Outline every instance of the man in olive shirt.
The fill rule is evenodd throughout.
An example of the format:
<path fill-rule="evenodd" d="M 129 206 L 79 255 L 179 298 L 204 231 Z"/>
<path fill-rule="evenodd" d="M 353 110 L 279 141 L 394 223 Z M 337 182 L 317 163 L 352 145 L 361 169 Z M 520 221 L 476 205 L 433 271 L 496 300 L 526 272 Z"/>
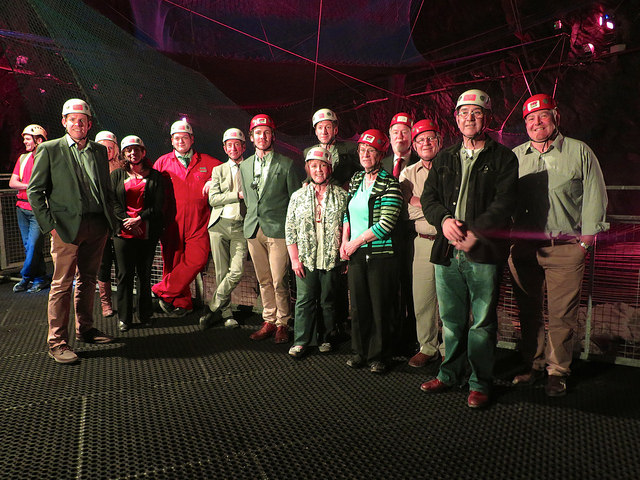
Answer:
<path fill-rule="evenodd" d="M 548 376 L 545 392 L 549 396 L 560 396 L 566 394 L 566 378 L 569 374 L 575 339 L 585 256 L 592 246 L 597 233 L 609 229 L 605 219 L 607 200 L 605 184 L 597 158 L 591 149 L 581 141 L 563 136 L 558 130 L 560 116 L 554 99 L 544 93 L 530 97 L 524 104 L 523 116 L 530 140 L 512 150 L 519 159 L 519 174 L 518 203 L 509 265 L 514 279 L 514 289 L 519 306 L 522 335 L 522 351 L 528 370 L 514 378 L 513 383 L 523 385 L 532 384 L 542 377 L 546 365 Z M 548 340 L 545 348 L 545 332 L 542 308 L 546 286 L 548 313 Z"/>

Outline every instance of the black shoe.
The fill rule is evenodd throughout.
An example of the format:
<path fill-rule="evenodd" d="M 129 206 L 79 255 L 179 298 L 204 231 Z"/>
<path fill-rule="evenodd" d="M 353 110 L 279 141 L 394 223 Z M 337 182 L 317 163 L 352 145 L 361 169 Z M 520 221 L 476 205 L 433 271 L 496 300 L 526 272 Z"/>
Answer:
<path fill-rule="evenodd" d="M 366 364 L 365 363 L 359 355 L 355 355 L 348 359 L 346 363 L 349 367 L 354 368 L 358 368 L 362 367 Z"/>
<path fill-rule="evenodd" d="M 375 361 L 370 364 L 370 372 L 372 373 L 376 373 L 381 374 L 379 373 L 384 373 L 386 369 L 386 367 L 384 363 L 380 361 Z"/>
<path fill-rule="evenodd" d="M 549 375 L 545 387 L 545 392 L 547 396 L 553 397 L 557 397 L 566 395 L 567 391 L 566 377 L 564 376 Z"/>
<path fill-rule="evenodd" d="M 172 316 L 177 317 L 182 317 L 187 315 L 193 312 L 193 310 L 189 310 L 179 307 L 174 307 L 173 311 L 171 312 Z"/>
<path fill-rule="evenodd" d="M 161 298 L 158 298 L 158 304 L 160 308 L 164 313 L 171 314 L 175 312 L 176 308 L 172 304 L 165 301 Z"/>
<path fill-rule="evenodd" d="M 199 318 L 199 326 L 200 330 L 205 330 L 210 328 L 221 319 L 221 315 L 219 311 L 211 312 L 207 307 L 207 312 Z"/>
<path fill-rule="evenodd" d="M 119 324 L 119 329 L 121 332 L 125 332 L 129 330 L 130 329 L 130 325 L 122 321 L 120 321 Z"/>

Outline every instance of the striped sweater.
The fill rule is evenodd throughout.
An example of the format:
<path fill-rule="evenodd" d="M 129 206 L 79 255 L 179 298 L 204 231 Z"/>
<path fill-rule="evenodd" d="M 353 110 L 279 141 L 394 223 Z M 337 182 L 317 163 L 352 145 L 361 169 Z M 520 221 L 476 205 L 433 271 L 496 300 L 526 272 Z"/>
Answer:
<path fill-rule="evenodd" d="M 392 236 L 393 231 L 401 211 L 403 200 L 398 181 L 389 173 L 381 169 L 372 188 L 369 200 L 369 215 L 368 224 L 377 239 L 364 246 L 368 254 L 384 254 L 391 255 L 395 253 Z M 348 197 L 349 203 L 364 180 L 365 172 L 361 171 L 354 174 L 349 184 Z M 349 223 L 349 213 L 347 208 L 344 222 Z"/>

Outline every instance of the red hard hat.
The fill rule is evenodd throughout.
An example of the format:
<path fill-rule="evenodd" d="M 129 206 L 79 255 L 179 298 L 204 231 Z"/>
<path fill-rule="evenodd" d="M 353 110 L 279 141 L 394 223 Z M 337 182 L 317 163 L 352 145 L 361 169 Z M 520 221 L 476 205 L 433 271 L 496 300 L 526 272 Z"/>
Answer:
<path fill-rule="evenodd" d="M 434 121 L 430 119 L 424 119 L 415 123 L 411 131 L 412 137 L 412 142 L 420 134 L 426 131 L 433 131 L 439 133 L 440 129 Z"/>
<path fill-rule="evenodd" d="M 359 138 L 358 143 L 363 143 L 371 146 L 381 152 L 385 152 L 388 148 L 388 138 L 384 133 L 379 130 L 375 129 L 370 129 L 363 132 Z"/>
<path fill-rule="evenodd" d="M 252 131 L 255 127 L 262 126 L 267 126 L 271 128 L 274 132 L 276 128 L 274 122 L 270 116 L 265 114 L 258 114 L 251 119 L 249 131 Z"/>
<path fill-rule="evenodd" d="M 396 124 L 403 124 L 409 127 L 410 128 L 412 128 L 413 124 L 414 123 L 413 118 L 410 114 L 402 112 L 393 116 L 390 124 L 389 128 Z"/>
<path fill-rule="evenodd" d="M 523 110 L 523 119 L 529 114 L 536 111 L 549 109 L 551 110 L 557 108 L 557 105 L 554 99 L 550 96 L 546 94 L 536 94 L 531 97 L 524 103 Z"/>

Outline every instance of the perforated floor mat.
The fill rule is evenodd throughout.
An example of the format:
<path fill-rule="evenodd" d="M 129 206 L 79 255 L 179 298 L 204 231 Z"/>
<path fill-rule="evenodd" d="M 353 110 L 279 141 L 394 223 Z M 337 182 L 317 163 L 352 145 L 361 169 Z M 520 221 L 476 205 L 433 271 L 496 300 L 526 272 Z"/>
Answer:
<path fill-rule="evenodd" d="M 314 353 L 298 361 L 287 356 L 288 346 L 248 340 L 261 321 L 256 315 L 241 314 L 242 327 L 232 331 L 219 326 L 202 333 L 197 326 L 198 313 L 176 320 L 161 315 L 153 328 L 136 328 L 120 335 L 114 319 L 103 320 L 97 311 L 96 327 L 119 336 L 117 343 L 99 346 L 71 343 L 82 360 L 76 365 L 57 365 L 47 356 L 45 346 L 47 292 L 12 294 L 10 283 L 0 284 L 0 471 L 7 479 L 242 479 L 365 479 L 479 479 L 640 479 L 640 369 L 577 361 L 566 398 L 547 399 L 541 386 L 528 389 L 513 389 L 507 381 L 517 368 L 514 352 L 500 351 L 493 405 L 482 412 L 466 407 L 467 390 L 457 389 L 434 395 L 422 393 L 418 385 L 436 372 L 436 364 L 413 370 L 401 358 L 387 374 L 379 376 L 345 366 L 350 347 L 344 343 L 327 356 Z"/>

